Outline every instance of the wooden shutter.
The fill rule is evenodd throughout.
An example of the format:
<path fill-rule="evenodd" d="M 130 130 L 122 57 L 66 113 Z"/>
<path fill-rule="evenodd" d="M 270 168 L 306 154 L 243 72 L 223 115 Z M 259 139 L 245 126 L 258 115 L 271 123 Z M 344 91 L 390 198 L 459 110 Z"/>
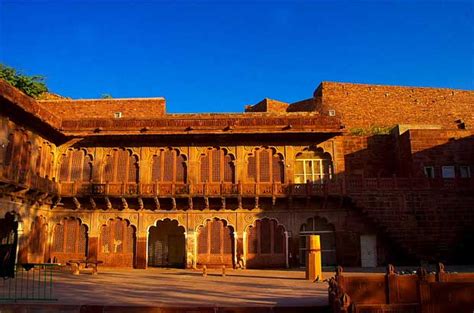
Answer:
<path fill-rule="evenodd" d="M 235 168 L 233 162 L 233 161 L 230 155 L 225 155 L 224 162 L 224 182 L 230 183 L 234 183 L 235 179 Z"/>
<path fill-rule="evenodd" d="M 82 168 L 84 161 L 84 152 L 80 150 L 76 150 L 69 154 L 72 154 L 71 173 L 70 181 L 81 181 L 82 179 L 81 175 L 83 170 Z"/>
<path fill-rule="evenodd" d="M 70 158 L 70 154 L 68 150 L 65 155 L 63 155 L 61 164 L 60 169 L 59 177 L 59 181 L 64 182 L 70 181 L 69 180 L 69 170 Z"/>
<path fill-rule="evenodd" d="M 160 155 L 155 155 L 153 156 L 152 165 L 152 181 L 161 181 L 161 159 Z"/>
<path fill-rule="evenodd" d="M 209 156 L 207 153 L 206 155 L 202 155 L 200 159 L 201 161 L 200 167 L 201 177 L 201 182 L 209 182 Z"/>
<path fill-rule="evenodd" d="M 259 152 L 259 166 L 260 182 L 270 182 L 270 159 L 271 151 L 270 149 L 266 149 Z"/>

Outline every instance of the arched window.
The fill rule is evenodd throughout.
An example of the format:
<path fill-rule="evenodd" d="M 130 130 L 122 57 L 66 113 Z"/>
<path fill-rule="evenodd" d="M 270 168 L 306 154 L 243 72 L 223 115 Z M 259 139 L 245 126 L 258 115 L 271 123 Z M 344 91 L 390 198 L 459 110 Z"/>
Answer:
<path fill-rule="evenodd" d="M 161 150 L 158 154 L 154 155 L 152 161 L 152 181 L 162 182 L 187 183 L 187 170 L 186 159 L 184 155 L 180 154 L 179 150 L 175 149 L 164 149 L 166 150 Z"/>
<path fill-rule="evenodd" d="M 205 225 L 198 228 L 198 263 L 203 264 L 222 264 L 231 265 L 233 262 L 233 228 L 227 225 L 226 221 L 215 218 L 213 220 L 207 221 Z"/>
<path fill-rule="evenodd" d="M 248 155 L 248 163 L 247 174 L 249 179 L 257 182 L 268 183 L 272 182 L 279 183 L 284 183 L 284 164 L 283 157 L 279 154 L 273 149 L 269 148 L 257 148 L 252 155 Z"/>
<path fill-rule="evenodd" d="M 117 150 L 113 150 L 110 154 L 106 156 L 105 160 L 104 173 L 103 177 L 105 182 L 109 182 L 116 183 L 121 182 L 138 183 L 139 178 L 139 174 L 138 159 L 136 155 L 132 155 L 131 151 L 124 149 L 119 149 Z"/>
<path fill-rule="evenodd" d="M 211 182 L 215 183 L 220 182 L 235 183 L 235 170 L 234 159 L 232 155 L 228 154 L 226 150 L 217 148 L 207 149 L 206 153 L 201 155 L 200 160 L 200 181 L 204 183 L 205 182 Z"/>
<path fill-rule="evenodd" d="M 127 220 L 116 218 L 108 221 L 106 225 L 102 225 L 100 230 L 99 251 L 99 258 L 104 261 L 104 264 L 110 266 L 126 266 L 131 267 L 134 265 L 135 245 L 136 238 L 135 229 Z"/>
<path fill-rule="evenodd" d="M 87 182 L 91 180 L 92 176 L 92 157 L 83 150 L 68 150 L 62 157 L 59 174 L 59 182 L 75 182 L 80 181 Z"/>
<path fill-rule="evenodd" d="M 305 183 L 309 181 L 312 182 L 321 183 L 327 180 L 332 179 L 333 173 L 333 168 L 331 156 L 329 153 L 324 153 L 322 149 L 317 149 L 315 150 L 308 150 L 301 152 L 296 155 L 294 174 L 295 174 L 294 181 L 295 183 L 300 184 Z"/>
<path fill-rule="evenodd" d="M 88 232 L 87 226 L 81 223 L 80 219 L 72 218 L 66 218 L 54 226 L 53 233 L 53 238 L 51 250 L 51 257 L 56 258 L 58 262 L 66 262 L 72 258 L 82 258 L 87 256 Z"/>
<path fill-rule="evenodd" d="M 36 161 L 36 172 L 38 176 L 44 177 L 49 176 L 47 177 L 51 178 L 52 174 L 53 151 L 52 146 L 48 143 L 44 142 L 42 146 L 40 148 L 39 146 L 38 155 Z"/>

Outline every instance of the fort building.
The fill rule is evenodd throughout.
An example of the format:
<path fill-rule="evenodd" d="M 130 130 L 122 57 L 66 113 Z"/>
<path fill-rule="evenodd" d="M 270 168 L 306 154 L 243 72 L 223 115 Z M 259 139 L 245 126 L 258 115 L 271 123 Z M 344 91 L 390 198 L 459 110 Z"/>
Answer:
<path fill-rule="evenodd" d="M 323 265 L 373 266 L 396 262 L 444 261 L 454 263 L 473 262 L 474 218 L 474 92 L 454 89 L 401 87 L 328 82 L 321 83 L 310 98 L 292 104 L 266 98 L 241 113 L 168 114 L 164 98 L 108 99 L 74 100 L 70 99 L 34 100 L 0 79 L 0 244 L 14 235 L 19 263 L 56 261 L 64 263 L 71 259 L 94 258 L 104 261 L 104 265 L 130 268 L 222 266 L 257 268 L 304 267 L 307 235 L 321 235 Z M 11 233 L 6 225 L 13 220 L 18 222 Z"/>

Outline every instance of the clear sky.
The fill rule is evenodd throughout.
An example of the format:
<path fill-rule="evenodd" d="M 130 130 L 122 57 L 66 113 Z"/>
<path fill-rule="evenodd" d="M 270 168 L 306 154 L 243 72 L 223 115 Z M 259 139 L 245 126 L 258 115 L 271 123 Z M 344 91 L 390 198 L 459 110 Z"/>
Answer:
<path fill-rule="evenodd" d="M 168 112 L 240 112 L 246 104 L 253 104 L 266 97 L 291 102 L 311 97 L 314 90 L 321 81 L 333 81 L 474 89 L 474 1 L 366 1 L 362 2 L 308 1 L 167 1 L 16 1 L 0 0 L 0 62 L 28 73 L 46 75 L 48 87 L 54 92 L 74 98 L 96 98 L 106 93 L 116 98 L 165 96 Z"/>

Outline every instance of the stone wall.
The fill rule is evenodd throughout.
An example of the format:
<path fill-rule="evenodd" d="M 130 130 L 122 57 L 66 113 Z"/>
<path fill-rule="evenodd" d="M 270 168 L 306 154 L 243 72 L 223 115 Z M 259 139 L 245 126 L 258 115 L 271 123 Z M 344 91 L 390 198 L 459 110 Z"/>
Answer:
<path fill-rule="evenodd" d="M 444 128 L 451 129 L 459 127 L 457 121 L 462 120 L 468 128 L 474 127 L 474 116 L 473 112 L 474 100 L 474 91 L 439 88 L 427 88 L 373 85 L 362 84 L 323 82 L 315 92 L 314 96 L 321 104 L 318 108 L 321 113 L 328 114 L 329 110 L 335 110 L 336 116 L 340 117 L 347 130 L 358 128 L 369 128 L 375 126 L 393 126 L 397 124 L 414 124 L 439 125 Z"/>

